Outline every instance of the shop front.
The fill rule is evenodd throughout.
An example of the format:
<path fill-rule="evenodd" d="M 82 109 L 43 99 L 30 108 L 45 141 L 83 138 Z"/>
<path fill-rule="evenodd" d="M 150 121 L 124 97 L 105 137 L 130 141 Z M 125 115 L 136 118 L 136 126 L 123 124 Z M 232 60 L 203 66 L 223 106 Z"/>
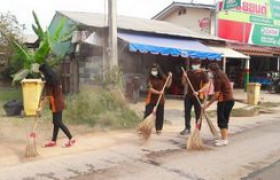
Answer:
<path fill-rule="evenodd" d="M 202 59 L 202 66 L 206 67 L 211 62 L 222 62 L 222 53 L 214 50 L 201 43 L 199 40 L 170 36 L 160 36 L 152 34 L 148 34 L 128 32 L 123 33 L 118 33 L 118 37 L 120 41 L 121 47 L 124 47 L 119 56 L 119 58 L 122 68 L 123 72 L 132 79 L 130 75 L 136 76 L 135 74 L 136 72 L 138 77 L 140 77 L 140 89 L 143 93 L 147 91 L 147 83 L 146 81 L 149 74 L 149 69 L 154 62 L 160 65 L 164 73 L 167 74 L 167 72 L 171 71 L 173 75 L 173 82 L 171 87 L 168 91 L 168 94 L 181 96 L 183 94 L 184 88 L 181 83 L 182 72 L 181 67 L 188 67 L 193 59 Z M 129 83 L 132 80 L 128 80 Z M 130 88 L 126 88 L 129 90 Z"/>
<path fill-rule="evenodd" d="M 238 70 L 238 73 L 232 73 L 239 78 L 238 82 L 245 82 L 240 84 L 240 87 L 244 87 L 246 91 L 247 83 L 252 82 L 257 82 L 261 83 L 263 88 L 271 84 L 271 79 L 266 75 L 270 72 L 279 72 L 279 62 L 280 32 L 280 18 L 279 14 L 280 4 L 278 0 L 243 0 L 240 6 L 229 10 L 220 9 L 218 16 L 218 26 L 217 31 L 218 37 L 225 39 L 230 40 L 229 44 L 233 49 L 246 55 L 251 57 L 249 59 L 238 62 L 229 61 L 228 65 L 232 72 Z"/>

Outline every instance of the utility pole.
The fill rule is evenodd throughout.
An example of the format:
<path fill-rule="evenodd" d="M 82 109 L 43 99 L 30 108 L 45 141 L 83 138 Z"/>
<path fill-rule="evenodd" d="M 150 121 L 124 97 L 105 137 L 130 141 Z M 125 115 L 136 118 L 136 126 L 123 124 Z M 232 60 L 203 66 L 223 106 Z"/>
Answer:
<path fill-rule="evenodd" d="M 218 26 L 219 20 L 218 16 L 219 12 L 219 0 L 216 0 L 215 3 L 215 36 L 218 37 L 219 25 Z"/>
<path fill-rule="evenodd" d="M 118 0 L 108 0 L 108 17 L 109 35 L 109 61 L 110 69 L 111 69 L 118 66 L 118 54 L 117 37 L 117 10 L 116 1 Z"/>

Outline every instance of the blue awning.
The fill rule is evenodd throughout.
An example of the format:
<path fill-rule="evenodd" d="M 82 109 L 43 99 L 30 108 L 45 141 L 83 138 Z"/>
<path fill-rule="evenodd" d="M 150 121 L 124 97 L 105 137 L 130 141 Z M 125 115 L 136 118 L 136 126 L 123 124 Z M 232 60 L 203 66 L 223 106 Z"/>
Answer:
<path fill-rule="evenodd" d="M 163 37 L 139 34 L 129 33 L 118 33 L 118 37 L 129 43 L 128 46 L 130 52 L 136 52 L 156 54 L 178 56 L 194 58 L 214 60 L 221 60 L 222 54 L 214 51 L 196 40 L 190 40 L 179 38 Z"/>

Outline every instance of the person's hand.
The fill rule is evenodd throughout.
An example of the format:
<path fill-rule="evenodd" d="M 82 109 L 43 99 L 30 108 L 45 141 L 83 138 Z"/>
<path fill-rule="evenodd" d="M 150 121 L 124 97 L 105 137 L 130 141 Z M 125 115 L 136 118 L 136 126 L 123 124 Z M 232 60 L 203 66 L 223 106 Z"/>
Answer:
<path fill-rule="evenodd" d="M 40 113 L 42 110 L 41 106 L 40 109 L 39 107 L 36 111 L 36 113 Z"/>
<path fill-rule="evenodd" d="M 185 77 L 189 77 L 188 76 L 186 72 L 185 70 L 183 73 L 184 78 Z"/>
<path fill-rule="evenodd" d="M 170 72 L 168 72 L 168 76 L 171 77 L 172 77 L 172 73 Z"/>
<path fill-rule="evenodd" d="M 155 116 L 156 112 L 156 107 L 154 107 L 152 112 Z"/>
<path fill-rule="evenodd" d="M 206 110 L 209 106 L 210 105 L 206 104 L 202 106 L 202 111 Z"/>
<path fill-rule="evenodd" d="M 198 96 L 199 94 L 199 92 L 195 91 L 193 94 L 193 95 Z"/>
<path fill-rule="evenodd" d="M 160 92 L 159 90 L 159 95 L 164 94 L 164 91 L 162 89 Z"/>

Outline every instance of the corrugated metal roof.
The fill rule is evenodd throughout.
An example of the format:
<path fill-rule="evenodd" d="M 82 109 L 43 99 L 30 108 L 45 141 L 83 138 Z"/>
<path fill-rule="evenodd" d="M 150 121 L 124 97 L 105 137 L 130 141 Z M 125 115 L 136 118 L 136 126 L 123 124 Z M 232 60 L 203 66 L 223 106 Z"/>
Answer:
<path fill-rule="evenodd" d="M 222 39 L 218 38 L 214 36 L 202 34 L 195 32 L 187 28 L 182 27 L 166 22 L 160 21 L 141 18 L 122 16 L 118 16 L 117 25 L 118 23 L 118 29 L 135 31 L 140 32 L 154 33 L 158 34 L 175 36 L 192 38 L 201 39 L 212 40 L 225 41 Z M 72 20 L 81 25 L 92 27 L 103 28 L 107 27 L 107 17 L 103 14 L 93 13 L 79 12 L 60 11 L 56 12 Z"/>
<path fill-rule="evenodd" d="M 250 57 L 243 54 L 232 49 L 228 47 L 224 47 L 212 46 L 209 45 L 207 46 L 217 52 L 219 52 L 223 54 L 222 56 L 228 58 L 243 59 L 250 59 Z"/>
<path fill-rule="evenodd" d="M 260 56 L 272 56 L 274 55 L 274 51 L 270 48 L 269 47 L 265 47 L 249 45 L 233 44 L 229 44 L 229 48 L 230 47 L 235 50 L 242 53 L 247 55 Z"/>

